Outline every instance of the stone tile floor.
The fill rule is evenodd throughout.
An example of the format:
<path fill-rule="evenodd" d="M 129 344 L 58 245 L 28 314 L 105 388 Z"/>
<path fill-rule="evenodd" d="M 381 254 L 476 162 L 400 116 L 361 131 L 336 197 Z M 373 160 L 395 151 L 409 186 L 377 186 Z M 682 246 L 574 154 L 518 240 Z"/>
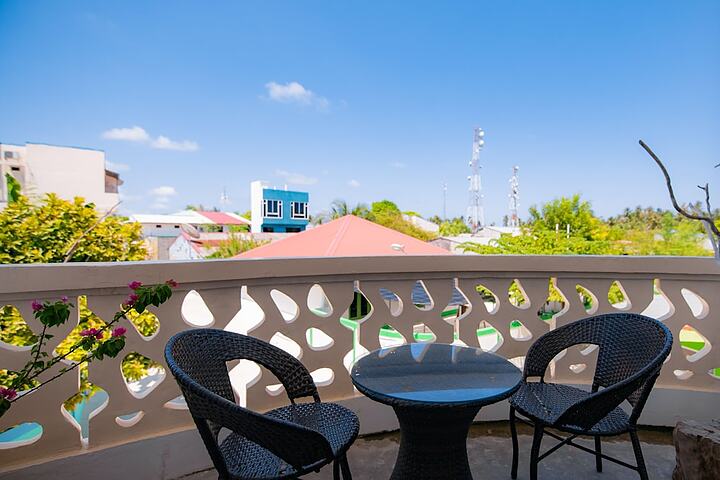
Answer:
<path fill-rule="evenodd" d="M 468 450 L 472 472 L 475 479 L 499 480 L 509 479 L 512 454 L 512 447 L 506 422 L 475 424 L 471 430 L 468 441 Z M 603 462 L 603 473 L 596 473 L 594 456 L 566 445 L 541 462 L 539 466 L 539 480 L 564 480 L 597 479 L 611 480 L 638 479 L 638 473 L 607 461 Z M 394 432 L 362 437 L 351 447 L 348 456 L 353 478 L 359 480 L 380 480 L 389 478 L 397 454 L 399 434 Z M 675 463 L 675 452 L 669 430 L 644 430 L 639 433 L 650 478 L 654 480 L 670 479 Z M 626 435 L 603 441 L 603 452 L 632 464 L 635 463 L 631 445 Z M 529 455 L 532 438 L 527 429 L 520 429 L 520 462 L 518 478 L 524 480 L 529 479 Z M 183 477 L 183 480 L 208 480 L 218 478 L 214 470 L 208 470 Z M 308 479 L 323 480 L 332 478 L 332 467 L 325 467 L 320 473 L 303 477 Z M 542 452 L 557 442 L 549 437 L 544 437 Z M 593 448 L 592 441 L 586 441 L 588 447 Z"/>

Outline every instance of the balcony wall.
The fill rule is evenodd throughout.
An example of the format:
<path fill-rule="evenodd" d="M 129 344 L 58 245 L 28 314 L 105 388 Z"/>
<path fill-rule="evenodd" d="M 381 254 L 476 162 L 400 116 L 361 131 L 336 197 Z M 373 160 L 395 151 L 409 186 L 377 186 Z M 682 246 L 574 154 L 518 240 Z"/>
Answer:
<path fill-rule="evenodd" d="M 520 363 L 531 342 L 549 330 L 588 315 L 575 287 L 579 284 L 595 297 L 590 313 L 605 313 L 623 310 L 654 313 L 670 328 L 676 340 L 642 420 L 646 423 L 670 425 L 678 418 L 708 418 L 716 414 L 720 398 L 720 381 L 715 374 L 720 366 L 720 324 L 714 312 L 720 311 L 720 267 L 709 258 L 489 256 L 395 257 L 241 260 L 0 266 L 0 305 L 15 305 L 34 332 L 40 329 L 30 310 L 30 301 L 87 295 L 88 308 L 103 319 L 110 319 L 128 293 L 126 285 L 135 279 L 149 285 L 173 278 L 181 284 L 169 302 L 154 311 L 161 325 L 154 337 L 142 337 L 129 322 L 127 348 L 118 358 L 90 364 L 89 380 L 106 391 L 110 399 L 90 414 L 89 445 L 83 446 L 78 430 L 62 413 L 61 404 L 78 391 L 78 375 L 69 374 L 17 402 L 0 421 L 0 430 L 29 421 L 42 425 L 42 435 L 31 444 L 0 450 L 0 471 L 82 452 L 84 448 L 97 449 L 194 428 L 190 417 L 181 402 L 171 401 L 181 395 L 169 372 L 142 398 L 137 398 L 122 378 L 120 365 L 125 352 L 138 352 L 164 365 L 163 349 L 168 339 L 179 331 L 204 325 L 248 333 L 283 346 L 301 359 L 316 378 L 323 400 L 351 401 L 357 395 L 346 371 L 355 357 L 381 346 L 380 329 L 389 324 L 408 341 L 418 332 L 432 333 L 437 341 L 478 346 L 481 321 L 495 328 L 503 338 L 492 347 L 497 353 Z M 283 393 L 272 375 L 254 364 L 229 365 L 239 401 L 256 410 L 266 410 L 285 403 Z M 574 346 L 554 362 L 550 373 L 555 381 L 577 384 L 591 383 L 596 350 Z M 373 306 L 355 331 L 340 322 L 358 290 Z M 550 319 L 540 319 L 537 311 L 546 302 L 550 279 L 565 298 L 563 310 Z M 26 362 L 28 353 L 0 342 L 0 368 L 18 369 Z M 440 316 L 452 297 L 454 287 L 465 295 L 466 311 L 456 320 Z M 421 309 L 412 302 L 412 291 L 420 280 L 433 304 Z M 626 302 L 611 305 L 607 293 L 615 280 L 620 283 Z M 516 279 L 526 300 L 519 306 L 510 301 L 507 290 Z M 372 419 L 372 411 L 361 414 L 361 422 L 378 431 L 393 425 Z M 482 300 L 476 289 L 480 284 L 496 296 L 494 306 Z M 682 329 L 693 332 L 692 349 L 678 341 Z M 50 348 L 58 344 L 73 327 L 67 324 L 50 342 Z M 400 301 L 388 302 L 381 289 L 395 293 Z"/>

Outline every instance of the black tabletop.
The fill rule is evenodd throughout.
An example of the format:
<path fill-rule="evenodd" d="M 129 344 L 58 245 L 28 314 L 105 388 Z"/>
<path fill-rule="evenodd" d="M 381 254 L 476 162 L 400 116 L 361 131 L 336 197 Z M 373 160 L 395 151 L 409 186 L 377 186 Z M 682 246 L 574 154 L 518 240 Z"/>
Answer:
<path fill-rule="evenodd" d="M 391 405 L 442 406 L 463 406 L 467 405 L 480 406 L 491 404 L 508 397 L 518 388 L 522 377 L 520 370 L 504 358 L 477 348 L 466 347 L 435 343 L 414 343 L 395 347 L 385 348 L 374 351 L 359 360 L 351 370 L 351 378 L 357 389 L 370 398 Z"/>

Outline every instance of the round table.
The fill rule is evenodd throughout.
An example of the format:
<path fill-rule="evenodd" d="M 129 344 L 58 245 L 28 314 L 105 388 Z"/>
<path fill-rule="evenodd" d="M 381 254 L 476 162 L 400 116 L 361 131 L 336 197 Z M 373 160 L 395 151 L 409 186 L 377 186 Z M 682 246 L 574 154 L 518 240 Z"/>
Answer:
<path fill-rule="evenodd" d="M 398 456 L 391 479 L 471 479 L 466 443 L 469 427 L 481 407 L 507 398 L 518 389 L 522 376 L 520 370 L 504 358 L 477 348 L 434 343 L 415 343 L 396 347 L 384 348 L 372 352 L 357 361 L 351 372 L 352 381 L 358 390 L 371 399 L 392 406 L 400 423 L 401 439 Z"/>

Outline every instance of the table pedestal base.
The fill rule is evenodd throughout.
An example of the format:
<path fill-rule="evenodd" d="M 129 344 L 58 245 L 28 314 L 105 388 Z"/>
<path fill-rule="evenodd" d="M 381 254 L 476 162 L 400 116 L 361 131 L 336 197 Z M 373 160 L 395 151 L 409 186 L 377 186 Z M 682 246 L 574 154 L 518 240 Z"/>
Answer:
<path fill-rule="evenodd" d="M 393 407 L 399 421 L 401 432 L 401 439 L 398 456 L 391 478 L 395 480 L 420 479 L 472 479 L 468 461 L 466 443 L 469 427 L 480 409 L 479 407 L 420 408 L 406 407 Z"/>

